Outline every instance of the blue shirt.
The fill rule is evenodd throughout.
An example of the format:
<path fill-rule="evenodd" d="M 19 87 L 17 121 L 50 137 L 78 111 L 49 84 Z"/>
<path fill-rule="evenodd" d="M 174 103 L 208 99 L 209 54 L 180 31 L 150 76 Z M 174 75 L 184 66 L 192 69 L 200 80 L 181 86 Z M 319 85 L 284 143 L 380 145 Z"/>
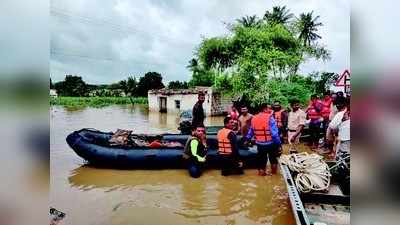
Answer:
<path fill-rule="evenodd" d="M 280 145 L 281 143 L 279 132 L 275 119 L 274 120 L 273 116 L 270 116 L 269 123 L 270 130 L 272 139 L 272 141 L 262 142 L 256 141 L 256 144 L 261 145 L 269 145 L 274 143 L 275 144 Z M 251 126 L 246 136 L 246 139 L 249 140 L 254 136 L 254 128 L 252 127 Z"/>

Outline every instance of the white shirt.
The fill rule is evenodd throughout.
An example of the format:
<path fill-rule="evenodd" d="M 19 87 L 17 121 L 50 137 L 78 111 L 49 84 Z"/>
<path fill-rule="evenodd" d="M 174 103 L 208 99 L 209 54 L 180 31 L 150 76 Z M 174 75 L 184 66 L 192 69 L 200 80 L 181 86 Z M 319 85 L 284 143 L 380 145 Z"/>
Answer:
<path fill-rule="evenodd" d="M 288 129 L 292 130 L 296 130 L 297 129 L 299 125 L 305 125 L 306 121 L 306 113 L 300 109 L 299 108 L 296 112 L 290 111 L 288 115 Z"/>
<path fill-rule="evenodd" d="M 346 141 L 350 140 L 350 119 L 346 120 L 347 121 L 342 121 L 345 111 L 340 111 L 334 116 L 332 120 L 329 124 L 329 128 L 334 129 L 338 129 L 338 139 L 341 141 Z"/>

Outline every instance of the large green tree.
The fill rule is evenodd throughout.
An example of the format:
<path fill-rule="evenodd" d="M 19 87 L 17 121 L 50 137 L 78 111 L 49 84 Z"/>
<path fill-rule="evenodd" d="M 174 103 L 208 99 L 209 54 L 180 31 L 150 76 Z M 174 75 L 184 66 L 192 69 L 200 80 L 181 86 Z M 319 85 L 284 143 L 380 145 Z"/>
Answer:
<path fill-rule="evenodd" d="M 205 86 L 209 87 L 214 85 L 214 81 L 215 77 L 214 71 L 211 69 L 211 65 L 207 65 L 207 69 L 202 65 L 200 65 L 198 60 L 194 58 L 190 60 L 188 66 L 187 64 L 187 68 L 192 72 L 192 79 L 188 82 L 188 86 L 190 87 L 201 86 Z"/>
<path fill-rule="evenodd" d="M 315 73 L 311 73 L 310 76 L 314 81 L 314 92 L 320 94 L 326 92 L 328 89 L 329 91 L 329 86 L 339 78 L 339 74 L 330 72 L 313 72 Z"/>
<path fill-rule="evenodd" d="M 71 96 L 76 97 L 83 96 L 87 96 L 89 91 L 88 86 L 82 79 L 83 78 L 79 76 L 67 75 L 64 80 L 65 81 L 58 82 L 54 84 L 54 88 L 56 89 L 58 94 L 62 96 Z"/>
<path fill-rule="evenodd" d="M 195 57 L 191 62 L 190 67 L 193 73 L 192 80 L 206 80 L 213 81 L 213 85 L 232 94 L 239 95 L 251 100 L 253 105 L 273 98 L 284 99 L 285 103 L 289 100 L 282 97 L 286 94 L 292 95 L 299 92 L 299 98 L 303 100 L 315 89 L 313 84 L 305 83 L 297 75 L 299 66 L 309 58 L 329 60 L 329 52 L 318 43 L 318 28 L 322 26 L 312 12 L 300 14 L 299 19 L 295 20 L 294 16 L 286 6 L 274 6 L 271 11 L 266 11 L 263 21 L 257 20 L 256 16 L 248 16 L 240 18 L 228 28 L 231 34 L 225 36 L 208 38 L 203 39 L 196 52 Z M 311 16 L 311 23 L 307 22 Z"/>
<path fill-rule="evenodd" d="M 146 97 L 148 93 L 149 90 L 154 89 L 161 89 L 165 87 L 163 83 L 162 82 L 162 75 L 156 72 L 148 72 L 142 77 L 141 77 L 137 86 L 137 95 L 142 97 Z"/>
<path fill-rule="evenodd" d="M 168 88 L 171 89 L 187 89 L 189 86 L 187 82 L 183 81 L 182 82 L 178 80 L 176 81 L 170 81 L 168 84 Z"/>
<path fill-rule="evenodd" d="M 119 82 L 121 88 L 127 96 L 137 96 L 138 94 L 138 84 L 135 77 L 129 76 L 127 80 L 123 80 Z"/>

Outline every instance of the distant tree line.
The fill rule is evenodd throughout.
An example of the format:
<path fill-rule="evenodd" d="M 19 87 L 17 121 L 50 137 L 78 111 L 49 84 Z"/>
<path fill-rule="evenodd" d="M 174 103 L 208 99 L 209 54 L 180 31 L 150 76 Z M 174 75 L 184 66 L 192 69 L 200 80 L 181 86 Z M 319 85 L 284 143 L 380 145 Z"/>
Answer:
<path fill-rule="evenodd" d="M 81 76 L 70 75 L 66 75 L 65 79 L 59 82 L 53 83 L 50 77 L 50 88 L 55 89 L 60 96 L 82 97 L 89 96 L 112 97 L 120 96 L 143 97 L 147 97 L 147 94 L 150 89 L 161 89 L 165 87 L 162 81 L 162 74 L 155 72 L 148 72 L 138 79 L 136 77 L 130 76 L 125 80 L 110 84 L 95 85 L 86 83 Z M 189 83 L 184 81 L 172 81 L 168 83 L 167 88 L 174 89 L 185 89 L 189 88 Z"/>
<path fill-rule="evenodd" d="M 147 97 L 148 90 L 153 89 L 159 89 L 164 88 L 164 84 L 162 82 L 162 77 L 160 73 L 154 72 L 147 72 L 144 76 L 140 77 L 138 81 L 135 77 L 130 76 L 126 80 L 122 80 L 116 83 L 110 84 L 98 85 L 88 84 L 79 76 L 67 75 L 63 81 L 57 82 L 53 84 L 52 80 L 50 78 L 50 88 L 55 89 L 60 96 L 82 97 L 89 96 L 99 96 L 103 97 L 120 96 L 124 95 L 134 97 Z"/>

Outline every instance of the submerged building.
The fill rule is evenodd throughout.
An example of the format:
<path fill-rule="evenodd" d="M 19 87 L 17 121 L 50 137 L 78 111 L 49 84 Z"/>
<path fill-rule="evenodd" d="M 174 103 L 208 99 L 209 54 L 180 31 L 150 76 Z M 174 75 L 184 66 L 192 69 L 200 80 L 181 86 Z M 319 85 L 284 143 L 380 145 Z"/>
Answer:
<path fill-rule="evenodd" d="M 207 116 L 221 115 L 227 112 L 229 108 L 232 104 L 232 98 L 224 96 L 218 91 L 214 90 L 210 87 L 196 87 L 192 89 L 169 89 L 149 90 L 148 95 L 148 100 L 149 110 L 153 112 L 178 113 L 187 110 L 192 110 L 193 106 L 197 101 L 199 92 L 203 92 L 205 95 L 205 101 L 203 104 L 204 111 Z"/>

